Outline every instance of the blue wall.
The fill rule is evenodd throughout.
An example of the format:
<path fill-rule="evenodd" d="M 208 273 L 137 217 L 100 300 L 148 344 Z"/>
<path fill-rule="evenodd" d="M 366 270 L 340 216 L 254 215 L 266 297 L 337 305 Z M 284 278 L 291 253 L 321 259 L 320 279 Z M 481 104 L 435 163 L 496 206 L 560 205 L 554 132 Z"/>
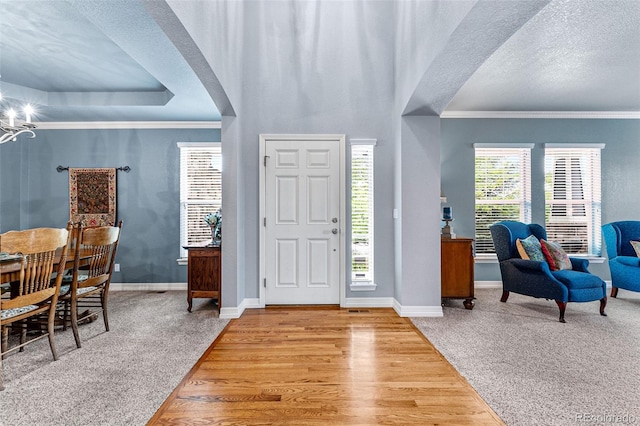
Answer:
<path fill-rule="evenodd" d="M 179 153 L 176 143 L 180 141 L 220 141 L 220 130 L 182 129 L 162 130 L 38 130 L 36 139 L 25 139 L 0 145 L 0 232 L 42 226 L 64 227 L 68 219 L 68 172 L 59 173 L 54 169 L 59 165 L 77 167 L 117 167 L 127 165 L 132 168 L 130 173 L 118 172 L 118 216 L 125 221 L 118 259 L 122 271 L 114 275 L 114 282 L 141 283 L 186 282 L 186 268 L 177 265 L 176 260 L 179 256 Z M 524 119 L 442 119 L 441 124 L 441 184 L 454 213 L 454 230 L 460 236 L 474 236 L 474 156 L 473 143 L 535 143 L 532 159 L 534 222 L 543 223 L 543 144 L 553 142 L 606 143 L 602 155 L 602 222 L 640 218 L 640 120 Z M 476 281 L 500 281 L 498 264 L 476 264 Z M 609 280 L 608 265 L 591 263 L 591 271 Z M 380 205 L 391 204 L 388 192 L 379 192 L 376 186 L 376 195 L 381 195 Z M 389 265 L 380 265 L 382 270 L 393 270 L 390 258 Z M 381 225 L 387 233 L 390 227 Z"/>
<path fill-rule="evenodd" d="M 57 165 L 76 167 L 119 167 L 127 165 L 132 168 L 129 173 L 117 171 L 117 216 L 124 221 L 117 259 L 121 272 L 114 273 L 113 282 L 140 283 L 159 283 L 186 282 L 186 267 L 176 265 L 180 247 L 179 211 L 179 152 L 176 142 L 220 141 L 220 131 L 203 129 L 136 129 L 130 130 L 38 130 L 36 139 L 22 139 L 0 145 L 0 232 L 38 227 L 64 227 L 69 219 L 68 184 L 68 172 L 56 172 Z"/>
<path fill-rule="evenodd" d="M 441 126 L 441 186 L 447 197 L 447 205 L 452 206 L 455 219 L 454 230 L 459 236 L 474 237 L 474 143 L 535 143 L 532 154 L 532 186 L 533 222 L 544 223 L 544 143 L 606 143 L 602 153 L 602 223 L 620 220 L 640 220 L 640 132 L 640 120 L 580 119 L 443 119 Z M 495 264 L 476 264 L 476 281 L 500 281 L 499 265 Z M 610 279 L 607 263 L 598 264 L 591 262 L 590 270 L 606 280 Z"/>

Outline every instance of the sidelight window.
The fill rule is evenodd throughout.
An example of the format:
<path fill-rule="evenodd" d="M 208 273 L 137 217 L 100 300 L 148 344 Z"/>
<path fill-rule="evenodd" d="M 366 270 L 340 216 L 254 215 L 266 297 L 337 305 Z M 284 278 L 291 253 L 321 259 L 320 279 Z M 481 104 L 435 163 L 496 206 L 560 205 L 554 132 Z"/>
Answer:
<path fill-rule="evenodd" d="M 374 285 L 374 151 L 375 139 L 353 139 L 351 143 L 351 203 L 352 239 L 352 283 L 369 284 Z"/>

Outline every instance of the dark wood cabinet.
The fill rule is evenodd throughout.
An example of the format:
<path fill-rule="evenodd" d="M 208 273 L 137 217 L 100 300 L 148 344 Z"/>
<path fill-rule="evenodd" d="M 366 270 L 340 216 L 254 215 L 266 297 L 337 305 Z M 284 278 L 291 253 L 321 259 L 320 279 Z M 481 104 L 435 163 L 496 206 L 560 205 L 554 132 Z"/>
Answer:
<path fill-rule="evenodd" d="M 451 238 L 453 239 L 441 238 L 441 295 L 442 299 L 465 299 L 463 303 L 466 309 L 473 309 L 474 305 L 474 260 L 473 239 L 465 238 Z"/>
<path fill-rule="evenodd" d="M 219 246 L 206 246 L 194 247 L 185 247 L 188 251 L 188 311 L 192 312 L 192 298 L 210 298 L 217 299 L 219 310 L 221 306 L 221 250 Z"/>

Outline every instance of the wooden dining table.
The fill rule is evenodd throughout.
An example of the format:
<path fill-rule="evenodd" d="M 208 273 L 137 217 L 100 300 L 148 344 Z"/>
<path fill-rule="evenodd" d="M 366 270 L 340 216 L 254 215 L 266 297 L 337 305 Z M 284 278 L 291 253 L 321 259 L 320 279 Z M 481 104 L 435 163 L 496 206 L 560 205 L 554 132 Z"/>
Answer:
<path fill-rule="evenodd" d="M 0 260 L 0 284 L 3 284 L 19 280 L 22 258 L 7 260 Z M 75 258 L 72 253 L 68 253 L 65 263 L 65 269 L 71 269 L 73 266 Z M 86 260 L 90 257 L 90 251 L 83 252 L 81 249 L 80 254 L 80 265 L 87 264 Z M 56 271 L 60 262 L 61 252 L 62 251 L 58 250 L 55 257 L 53 270 Z"/>
<path fill-rule="evenodd" d="M 10 257 L 12 258 L 0 259 L 0 285 L 2 290 L 0 294 L 4 294 L 9 288 L 9 284 L 14 281 L 17 281 L 19 278 L 20 269 L 22 261 L 22 257 L 14 258 L 16 257 Z"/>

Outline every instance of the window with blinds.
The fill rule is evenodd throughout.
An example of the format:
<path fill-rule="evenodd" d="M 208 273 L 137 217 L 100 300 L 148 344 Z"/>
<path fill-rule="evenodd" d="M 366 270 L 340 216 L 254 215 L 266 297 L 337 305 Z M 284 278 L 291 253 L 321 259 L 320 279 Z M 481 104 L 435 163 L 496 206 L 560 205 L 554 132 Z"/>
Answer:
<path fill-rule="evenodd" d="M 559 243 L 567 253 L 579 255 L 588 255 L 601 256 L 601 165 L 600 156 L 603 145 L 573 145 L 545 144 L 545 225 L 548 239 Z"/>
<path fill-rule="evenodd" d="M 511 145 L 503 147 L 487 146 L 480 144 L 475 144 L 475 248 L 477 254 L 491 254 L 495 253 L 489 227 L 496 222 L 504 220 L 514 220 L 529 223 L 531 219 L 531 146 L 515 147 Z"/>
<path fill-rule="evenodd" d="M 217 211 L 222 206 L 221 157 L 221 143 L 177 143 L 180 150 L 180 203 L 181 257 L 187 257 L 187 252 L 182 247 L 186 245 L 196 244 L 211 240 L 211 230 L 203 218 L 209 213 Z"/>
<path fill-rule="evenodd" d="M 352 281 L 364 281 L 373 282 L 374 267 L 373 262 L 374 247 L 373 240 L 374 216 L 374 191 L 373 170 L 374 166 L 373 149 L 373 144 L 354 144 L 352 140 L 351 155 L 351 186 L 352 246 Z"/>

